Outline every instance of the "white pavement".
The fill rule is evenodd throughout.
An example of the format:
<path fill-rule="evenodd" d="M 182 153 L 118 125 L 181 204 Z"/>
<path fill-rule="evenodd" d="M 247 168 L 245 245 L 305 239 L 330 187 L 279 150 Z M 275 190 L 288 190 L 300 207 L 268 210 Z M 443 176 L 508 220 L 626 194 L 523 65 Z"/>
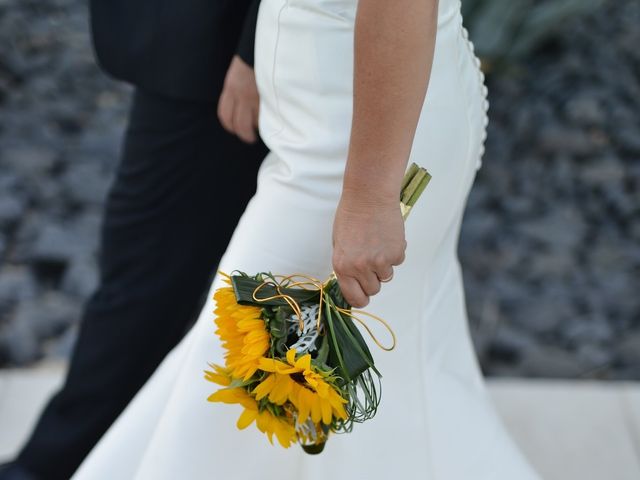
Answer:
<path fill-rule="evenodd" d="M 489 379 L 489 388 L 499 410 L 513 436 L 545 480 L 640 480 L 640 382 L 614 382 L 501 379 Z M 48 364 L 40 367 L 26 370 L 0 370 L 0 461 L 11 458 L 24 441 L 46 399 L 61 383 L 64 367 L 60 364 Z"/>

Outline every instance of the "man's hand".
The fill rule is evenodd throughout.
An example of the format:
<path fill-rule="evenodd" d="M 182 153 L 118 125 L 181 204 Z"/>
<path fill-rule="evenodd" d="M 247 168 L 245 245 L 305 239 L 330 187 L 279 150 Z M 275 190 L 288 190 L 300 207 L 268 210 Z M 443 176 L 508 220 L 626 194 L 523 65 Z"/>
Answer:
<path fill-rule="evenodd" d="M 226 75 L 224 85 L 218 104 L 218 118 L 225 129 L 247 143 L 254 143 L 257 139 L 256 131 L 258 126 L 259 96 L 253 69 L 242 60 L 239 56 L 235 54 Z"/>

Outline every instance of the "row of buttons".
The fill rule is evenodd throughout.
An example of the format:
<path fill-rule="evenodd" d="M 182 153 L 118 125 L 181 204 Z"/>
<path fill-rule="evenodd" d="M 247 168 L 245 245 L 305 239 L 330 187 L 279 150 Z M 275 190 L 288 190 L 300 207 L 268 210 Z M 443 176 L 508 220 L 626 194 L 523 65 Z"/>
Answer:
<path fill-rule="evenodd" d="M 478 73 L 479 80 L 483 97 L 483 107 L 484 111 L 483 130 L 477 168 L 480 168 L 482 164 L 482 159 L 485 149 L 484 145 L 487 137 L 488 113 L 489 107 L 488 94 L 488 90 L 485 84 L 485 76 L 481 69 L 481 61 L 475 54 L 475 49 L 473 44 L 469 37 L 468 30 L 462 25 L 462 17 L 460 14 L 460 24 L 461 34 L 467 45 L 474 60 Z M 459 8 L 461 8 L 461 2 L 459 2 Z"/>

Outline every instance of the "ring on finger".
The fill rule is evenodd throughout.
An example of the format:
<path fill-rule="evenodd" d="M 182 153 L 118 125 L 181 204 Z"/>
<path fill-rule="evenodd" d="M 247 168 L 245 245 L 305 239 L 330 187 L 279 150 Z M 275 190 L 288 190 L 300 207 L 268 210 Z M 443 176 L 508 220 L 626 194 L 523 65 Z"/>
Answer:
<path fill-rule="evenodd" d="M 393 276 L 394 276 L 393 271 L 388 277 L 383 279 L 379 277 L 378 278 L 381 283 L 386 283 L 392 280 Z"/>

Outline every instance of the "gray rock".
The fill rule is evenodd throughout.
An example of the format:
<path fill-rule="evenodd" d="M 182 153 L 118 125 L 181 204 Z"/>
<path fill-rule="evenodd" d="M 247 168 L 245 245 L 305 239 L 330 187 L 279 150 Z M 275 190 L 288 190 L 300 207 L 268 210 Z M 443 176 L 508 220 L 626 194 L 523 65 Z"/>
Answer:
<path fill-rule="evenodd" d="M 109 185 L 109 178 L 99 164 L 88 162 L 71 166 L 64 176 L 63 181 L 65 194 L 77 205 L 100 205 L 104 202 Z"/>
<path fill-rule="evenodd" d="M 45 294 L 34 301 L 24 302 L 17 307 L 13 323 L 30 325 L 33 334 L 39 339 L 43 339 L 58 334 L 64 330 L 77 320 L 80 310 L 78 303 L 64 294 L 52 291 Z"/>
<path fill-rule="evenodd" d="M 34 298 L 37 293 L 37 286 L 35 280 L 27 267 L 20 266 L 4 265 L 0 271 L 0 312 L 5 312 L 13 307 L 16 303 L 23 302 Z"/>
<path fill-rule="evenodd" d="M 0 171 L 0 192 L 6 193 L 7 192 L 14 192 L 20 190 L 21 184 L 20 178 L 15 172 L 11 171 Z"/>
<path fill-rule="evenodd" d="M 543 290 L 522 300 L 517 310 L 513 312 L 510 318 L 514 324 L 527 331 L 542 335 L 548 335 L 558 330 L 567 320 L 576 316 L 572 299 L 566 287 L 563 283 L 549 283 Z"/>
<path fill-rule="evenodd" d="M 609 155 L 597 159 L 592 163 L 581 166 L 579 173 L 581 179 L 591 185 L 600 185 L 604 187 L 609 186 L 617 188 L 627 175 L 623 164 L 617 157 Z"/>
<path fill-rule="evenodd" d="M 580 361 L 572 352 L 549 346 L 541 346 L 526 351 L 520 364 L 520 371 L 525 375 L 535 377 L 558 378 L 575 378 L 579 377 L 583 374 L 584 369 Z"/>
<path fill-rule="evenodd" d="M 621 362 L 633 368 L 640 370 L 640 330 L 636 330 L 625 335 L 616 349 L 616 353 Z"/>
<path fill-rule="evenodd" d="M 23 200 L 15 194 L 4 194 L 0 193 L 0 228 L 5 229 L 14 225 L 23 215 L 25 211 L 25 205 Z"/>
<path fill-rule="evenodd" d="M 556 126 L 548 126 L 543 128 L 540 134 L 538 142 L 541 149 L 547 153 L 556 153 L 572 155 L 584 156 L 593 152 L 593 143 L 590 137 L 584 132 L 580 130 Z"/>
<path fill-rule="evenodd" d="M 53 338 L 46 343 L 44 350 L 47 357 L 58 358 L 64 360 L 68 360 L 70 359 L 78 337 L 78 327 L 74 326 L 66 330 L 62 336 Z"/>
<path fill-rule="evenodd" d="M 520 329 L 515 328 L 507 324 L 501 324 L 497 329 L 494 335 L 488 342 L 486 354 L 495 362 L 506 363 L 515 363 L 521 358 L 525 351 L 535 347 L 536 342 L 532 335 Z"/>
<path fill-rule="evenodd" d="M 464 219 L 463 228 L 468 235 L 482 237 L 495 231 L 499 224 L 499 220 L 496 214 L 486 211 L 478 211 L 471 214 L 467 214 Z"/>
<path fill-rule="evenodd" d="M 605 317 L 597 317 L 591 318 L 577 317 L 566 322 L 562 329 L 563 335 L 567 342 L 574 345 L 586 344 L 590 342 L 607 342 L 613 339 L 615 333 Z"/>
<path fill-rule="evenodd" d="M 21 146 L 16 146 L 3 149 L 0 159 L 0 165 L 5 165 L 5 168 L 9 168 L 13 171 L 30 178 L 36 181 L 41 176 L 50 174 L 55 165 L 56 159 L 56 154 L 52 149 L 33 145 L 25 145 Z"/>
<path fill-rule="evenodd" d="M 75 233 L 65 225 L 59 224 L 47 224 L 39 233 L 31 250 L 31 260 L 37 263 L 52 263 L 65 265 L 69 263 L 77 253 L 77 238 Z"/>
<path fill-rule="evenodd" d="M 610 365 L 613 360 L 613 354 L 611 350 L 602 345 L 588 341 L 588 342 L 580 344 L 577 350 L 577 356 L 585 369 L 585 376 L 589 370 L 601 369 Z"/>
<path fill-rule="evenodd" d="M 82 214 L 78 214 L 70 226 L 71 231 L 74 233 L 76 241 L 76 257 L 80 257 L 88 259 L 96 257 L 99 247 L 101 226 L 102 224 L 102 213 L 98 210 L 85 210 Z"/>
<path fill-rule="evenodd" d="M 573 249 L 579 245 L 583 240 L 587 228 L 581 213 L 573 207 L 569 206 L 559 206 L 543 217 L 535 220 L 524 222 L 518 225 L 518 229 L 524 234 L 537 241 L 548 244 L 552 247 L 559 248 Z"/>
<path fill-rule="evenodd" d="M 66 270 L 62 282 L 62 290 L 67 293 L 75 297 L 82 299 L 86 299 L 93 293 L 97 286 L 99 278 L 98 271 L 95 259 L 78 256 L 73 259 L 70 265 Z"/>
<path fill-rule="evenodd" d="M 532 277 L 544 278 L 548 276 L 561 277 L 569 275 L 576 267 L 576 259 L 571 255 L 569 255 L 564 251 L 558 249 L 550 251 L 541 252 L 532 257 L 529 265 L 530 269 L 529 274 Z"/>
<path fill-rule="evenodd" d="M 68 297 L 56 292 L 50 292 L 34 300 L 25 301 L 19 304 L 15 311 L 10 317 L 8 322 L 0 331 L 0 349 L 11 364 L 22 365 L 35 361 L 41 356 L 43 345 L 46 339 L 59 335 L 67 329 L 72 323 L 77 322 L 80 311 L 79 304 Z"/>
<path fill-rule="evenodd" d="M 3 357 L 7 357 L 9 365 L 24 365 L 36 361 L 40 355 L 40 347 L 38 338 L 33 332 L 32 326 L 28 323 L 24 322 L 16 322 L 15 319 L 8 325 L 0 330 L 0 351 Z"/>
<path fill-rule="evenodd" d="M 638 155 L 640 154 L 640 129 L 629 126 L 622 126 L 615 130 L 615 135 L 616 139 L 619 143 L 620 147 L 625 151 L 631 154 Z"/>
<path fill-rule="evenodd" d="M 606 121 L 606 114 L 598 98 L 586 96 L 581 96 L 579 97 L 572 98 L 566 103 L 565 110 L 568 120 L 574 123 L 583 126 L 599 125 L 603 125 Z"/>
<path fill-rule="evenodd" d="M 67 197 L 65 195 L 63 183 L 57 178 L 42 178 L 35 189 L 30 192 L 30 196 L 40 209 L 47 209 L 47 214 L 60 214 L 67 213 L 70 209 L 68 204 L 64 201 Z"/>

